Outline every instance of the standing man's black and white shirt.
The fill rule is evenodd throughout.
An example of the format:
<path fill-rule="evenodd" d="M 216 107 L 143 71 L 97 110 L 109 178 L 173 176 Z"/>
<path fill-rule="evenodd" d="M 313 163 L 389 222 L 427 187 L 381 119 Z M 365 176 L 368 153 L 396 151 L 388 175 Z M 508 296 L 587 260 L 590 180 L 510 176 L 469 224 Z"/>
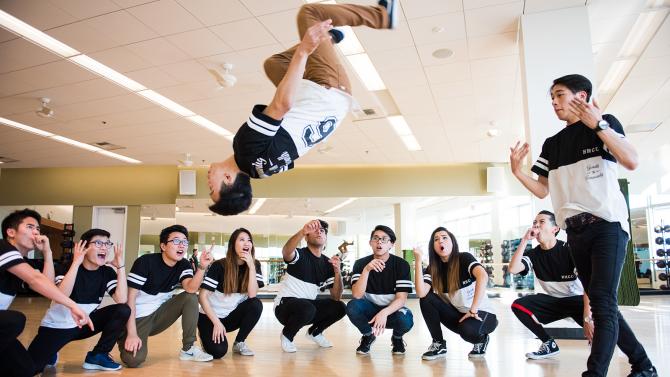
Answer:
<path fill-rule="evenodd" d="M 385 263 L 384 269 L 380 272 L 373 270 L 369 272 L 364 298 L 376 305 L 384 307 L 389 305 L 395 298 L 395 293 L 400 292 L 412 293 L 413 288 L 413 284 L 411 280 L 409 264 L 404 259 L 389 253 L 389 258 Z M 359 259 L 355 262 L 352 271 L 352 285 L 358 281 L 364 268 L 374 257 L 374 254 Z"/>
<path fill-rule="evenodd" d="M 577 276 L 575 267 L 570 252 L 570 248 L 563 241 L 557 240 L 555 246 L 548 250 L 543 250 L 539 245 L 529 251 L 525 252 L 521 260 L 524 268 L 519 274 L 525 276 L 530 270 L 534 271 L 536 281 L 549 296 L 560 298 L 575 296 L 582 296 L 584 292 L 582 285 Z"/>
<path fill-rule="evenodd" d="M 294 259 L 287 262 L 287 266 L 286 273 L 280 285 L 279 291 L 274 301 L 275 306 L 279 305 L 283 297 L 291 297 L 312 300 L 316 299 L 319 293 L 324 291 L 333 287 L 335 278 L 332 265 L 329 261 L 329 258 L 322 254 L 318 257 L 314 256 L 308 247 L 296 249 Z"/>
<path fill-rule="evenodd" d="M 455 307 L 460 313 L 467 313 L 470 309 L 474 296 L 476 279 L 472 272 L 475 267 L 482 266 L 471 253 L 460 252 L 459 255 L 459 286 L 457 291 L 452 295 L 449 294 L 449 287 L 447 274 L 444 274 L 443 281 L 444 292 L 441 293 L 445 299 Z M 489 300 L 487 295 L 483 295 L 480 300 L 478 309 L 490 313 L 495 313 Z M 423 281 L 432 286 L 432 279 L 430 273 L 424 269 Z"/>
<path fill-rule="evenodd" d="M 137 289 L 135 317 L 140 318 L 147 316 L 151 314 L 158 309 L 161 305 L 172 297 L 174 291 L 184 279 L 195 277 L 191 264 L 185 259 L 179 260 L 176 265 L 171 267 L 164 263 L 161 253 L 145 254 L 138 258 L 133 265 L 128 277 L 128 287 Z"/>
<path fill-rule="evenodd" d="M 545 140 L 539 157 L 531 169 L 536 174 L 548 179 L 552 203 L 558 224 L 562 229 L 566 229 L 566 219 L 581 213 L 589 213 L 610 222 L 619 222 L 623 230 L 630 234 L 628 223 L 628 209 L 618 183 L 617 161 L 596 133 L 580 121 L 564 128 L 555 135 Z M 624 131 L 619 121 L 612 115 L 604 114 L 603 119 L 609 123 L 611 129 L 617 133 L 620 138 L 625 138 Z"/>

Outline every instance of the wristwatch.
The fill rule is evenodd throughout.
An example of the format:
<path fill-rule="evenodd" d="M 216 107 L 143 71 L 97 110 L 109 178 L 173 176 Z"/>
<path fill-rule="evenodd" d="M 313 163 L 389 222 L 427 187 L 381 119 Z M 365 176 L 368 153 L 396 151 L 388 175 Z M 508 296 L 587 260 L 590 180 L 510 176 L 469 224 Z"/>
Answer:
<path fill-rule="evenodd" d="M 601 120 L 599 121 L 598 121 L 595 131 L 596 133 L 601 131 L 606 130 L 610 128 L 610 123 L 605 120 Z"/>
<path fill-rule="evenodd" d="M 589 323 L 589 324 L 593 323 L 593 318 L 589 317 L 584 317 L 583 321 L 585 322 L 583 323 Z"/>

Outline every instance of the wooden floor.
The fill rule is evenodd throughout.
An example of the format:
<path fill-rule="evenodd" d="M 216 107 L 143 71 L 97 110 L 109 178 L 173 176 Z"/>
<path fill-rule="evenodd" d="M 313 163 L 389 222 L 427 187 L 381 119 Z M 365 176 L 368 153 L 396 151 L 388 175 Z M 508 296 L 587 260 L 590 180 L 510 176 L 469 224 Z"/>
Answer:
<path fill-rule="evenodd" d="M 257 354 L 251 358 L 228 353 L 223 359 L 205 363 L 180 361 L 177 356 L 181 346 L 181 334 L 179 322 L 163 333 L 149 339 L 149 358 L 141 369 L 123 369 L 117 372 L 90 372 L 81 368 L 85 353 L 93 347 L 98 337 L 68 344 L 60 353 L 60 360 L 54 373 L 63 376 L 79 376 L 86 375 L 107 376 L 215 376 L 227 375 L 240 376 L 341 376 L 352 377 L 375 376 L 555 376 L 578 376 L 583 371 L 589 351 L 585 341 L 558 340 L 561 353 L 557 358 L 540 361 L 527 361 L 523 354 L 538 349 L 539 341 L 519 323 L 508 308 L 514 296 L 492 300 L 498 309 L 500 325 L 492 335 L 486 358 L 479 361 L 471 361 L 466 357 L 472 346 L 445 329 L 448 351 L 446 359 L 422 362 L 421 355 L 430 344 L 430 337 L 420 312 L 417 300 L 410 300 L 408 305 L 415 315 L 415 326 L 405 337 L 408 352 L 403 356 L 393 356 L 390 351 L 390 331 L 383 334 L 374 345 L 370 356 L 357 356 L 355 352 L 360 335 L 352 324 L 345 318 L 327 330 L 324 335 L 335 345 L 330 349 L 320 349 L 312 342 L 304 338 L 304 330 L 296 336 L 297 354 L 282 353 L 279 343 L 280 325 L 272 313 L 272 300 L 264 301 L 264 310 L 261 320 L 246 342 Z M 638 307 L 621 309 L 656 366 L 660 376 L 670 376 L 670 364 L 666 359 L 670 353 L 670 298 L 666 296 L 646 296 Z M 48 303 L 45 299 L 17 298 L 11 308 L 22 311 L 28 315 L 28 324 L 20 339 L 25 345 L 32 339 Z M 617 348 L 609 370 L 609 376 L 625 376 L 630 372 L 626 358 Z M 114 349 L 111 355 L 118 361 L 118 350 Z"/>

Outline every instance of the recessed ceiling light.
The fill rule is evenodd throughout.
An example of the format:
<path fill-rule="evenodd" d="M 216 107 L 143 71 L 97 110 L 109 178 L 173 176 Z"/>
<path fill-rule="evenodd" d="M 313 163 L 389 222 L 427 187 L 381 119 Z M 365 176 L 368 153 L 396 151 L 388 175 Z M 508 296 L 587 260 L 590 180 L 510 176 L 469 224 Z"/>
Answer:
<path fill-rule="evenodd" d="M 444 27 L 440 26 L 436 26 L 432 28 L 432 32 L 435 33 L 442 33 L 446 31 L 446 29 Z"/>
<path fill-rule="evenodd" d="M 494 128 L 493 129 L 489 129 L 486 133 L 487 136 L 492 138 L 498 136 L 499 134 L 499 130 Z"/>
<path fill-rule="evenodd" d="M 433 51 L 432 56 L 438 59 L 446 59 L 452 56 L 453 56 L 454 52 L 451 50 L 447 48 L 443 48 Z"/>

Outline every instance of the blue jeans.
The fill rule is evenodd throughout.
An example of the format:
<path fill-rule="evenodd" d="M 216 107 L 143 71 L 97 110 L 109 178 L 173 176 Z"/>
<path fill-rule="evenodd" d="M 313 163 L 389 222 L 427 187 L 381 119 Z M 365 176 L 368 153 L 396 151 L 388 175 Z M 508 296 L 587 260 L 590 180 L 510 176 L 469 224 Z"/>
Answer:
<path fill-rule="evenodd" d="M 372 327 L 368 322 L 378 313 L 384 308 L 373 303 L 363 298 L 364 299 L 353 299 L 349 301 L 346 307 L 346 313 L 350 320 L 358 329 L 364 335 L 372 333 Z M 408 308 L 404 307 L 391 314 L 387 317 L 386 328 L 393 328 L 393 336 L 397 337 L 401 337 L 413 327 L 413 316 L 411 312 Z"/>
<path fill-rule="evenodd" d="M 619 223 L 602 221 L 594 223 L 567 229 L 568 241 L 580 281 L 589 297 L 595 328 L 590 356 L 587 361 L 587 371 L 581 376 L 606 376 L 615 345 L 619 345 L 620 349 L 625 353 L 635 371 L 650 368 L 652 364 L 645 351 L 624 319 L 618 309 L 617 292 L 628 240 L 628 235 L 622 229 Z"/>

